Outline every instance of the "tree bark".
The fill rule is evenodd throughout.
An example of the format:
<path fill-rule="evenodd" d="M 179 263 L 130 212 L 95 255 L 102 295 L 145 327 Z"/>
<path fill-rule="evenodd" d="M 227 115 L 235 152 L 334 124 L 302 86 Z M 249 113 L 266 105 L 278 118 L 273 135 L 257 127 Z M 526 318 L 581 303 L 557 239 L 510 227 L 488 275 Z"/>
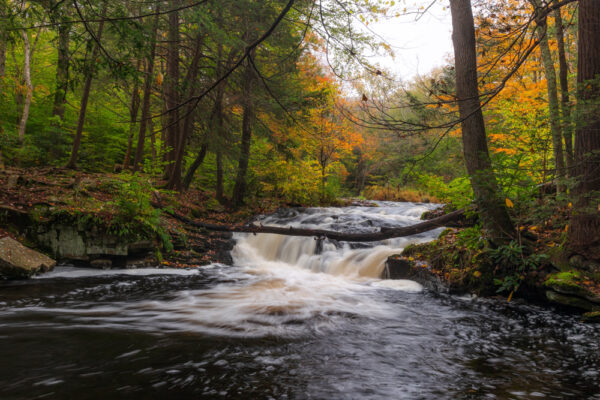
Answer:
<path fill-rule="evenodd" d="M 31 57 L 32 51 L 27 31 L 22 29 L 21 34 L 24 46 L 24 59 L 23 76 L 26 87 L 26 94 L 18 130 L 18 141 L 22 144 L 24 140 L 26 127 L 29 115 L 33 92 L 33 87 L 31 79 Z"/>
<path fill-rule="evenodd" d="M 564 185 L 559 181 L 565 177 L 565 171 L 564 158 L 562 144 L 562 136 L 556 74 L 550 48 L 549 48 L 547 17 L 544 17 L 538 24 L 537 36 L 538 36 L 542 62 L 547 83 L 548 105 L 550 128 L 553 146 L 553 150 L 555 165 L 555 176 L 559 182 L 556 187 L 558 192 L 564 192 Z M 535 8 L 540 7 L 540 0 L 531 0 Z"/>
<path fill-rule="evenodd" d="M 154 123 L 152 118 L 148 118 L 148 129 L 150 137 L 152 159 L 153 163 L 156 163 L 158 155 L 157 156 L 156 143 L 156 133 L 154 129 Z"/>
<path fill-rule="evenodd" d="M 242 122 L 242 133 L 240 153 L 236 179 L 232 197 L 232 206 L 237 207 L 243 204 L 247 185 L 246 178 L 250 155 L 250 150 L 252 131 L 252 127 L 254 119 L 254 108 L 252 96 L 253 85 L 255 76 L 251 62 L 247 59 L 244 77 L 243 94 L 243 102 L 244 108 Z M 253 53 L 249 56 L 253 57 Z"/>
<path fill-rule="evenodd" d="M 150 47 L 150 52 L 146 60 L 145 67 L 144 90 L 142 105 L 142 111 L 139 129 L 138 138 L 134 160 L 133 170 L 137 172 L 142 162 L 145 140 L 145 134 L 151 118 L 150 113 L 150 105 L 152 90 L 152 84 L 154 72 L 154 64 L 156 53 L 156 41 L 158 29 L 160 6 L 157 6 Z M 154 134 L 152 131 L 151 135 L 153 151 L 153 161 L 156 157 L 154 143 Z"/>
<path fill-rule="evenodd" d="M 478 87 L 474 23 L 470 0 L 450 0 L 452 19 L 453 32 L 452 36 L 455 58 L 457 96 L 462 130 L 463 148 L 466 166 L 468 171 L 476 202 L 484 228 L 487 232 L 491 241 L 496 244 L 504 243 L 514 236 L 514 229 L 500 193 L 489 155 L 483 116 L 480 103 Z"/>
<path fill-rule="evenodd" d="M 165 159 L 167 163 L 165 176 L 168 180 L 172 174 L 180 129 L 179 112 L 177 107 L 179 104 L 179 82 L 180 70 L 179 66 L 180 60 L 180 48 L 179 44 L 180 38 L 180 29 L 179 13 L 175 11 L 169 14 L 169 19 L 168 38 L 166 68 L 165 88 L 166 106 L 168 113 L 166 120 L 166 148 Z M 173 1 L 172 7 L 178 7 L 179 1 Z"/>
<path fill-rule="evenodd" d="M 223 167 L 223 154 L 220 148 L 216 152 L 216 189 L 215 198 L 219 203 L 224 204 L 226 201 L 224 194 L 224 190 Z"/>
<path fill-rule="evenodd" d="M 559 8 L 554 11 L 556 30 L 556 35 L 559 59 L 559 77 L 561 93 L 561 102 L 562 130 L 565 146 L 564 150 L 566 162 L 567 175 L 571 176 L 574 163 L 573 144 L 573 127 L 571 117 L 571 109 L 568 79 L 568 65 L 566 57 L 564 38 L 564 30 L 562 18 L 561 9 Z"/>
<path fill-rule="evenodd" d="M 207 151 L 208 147 L 207 143 L 203 143 L 196 157 L 191 165 L 188 170 L 184 178 L 183 183 L 184 190 L 188 190 L 190 186 L 193 179 L 194 174 L 203 162 L 205 158 Z"/>
<path fill-rule="evenodd" d="M 8 33 L 6 30 L 7 24 L 2 24 L 0 27 L 0 90 L 2 87 L 3 81 L 6 71 L 6 55 L 8 43 Z M 8 15 L 8 4 L 6 0 L 0 0 L 0 19 L 5 19 Z"/>
<path fill-rule="evenodd" d="M 21 90 L 16 90 L 15 97 L 16 114 L 17 116 L 15 122 L 17 124 L 17 128 L 19 126 L 23 107 L 24 97 Z M 20 71 L 16 57 L 15 50 L 15 45 L 16 44 L 12 43 L 10 48 L 12 61 L 15 68 L 15 81 L 23 82 L 22 72 Z"/>
<path fill-rule="evenodd" d="M 66 101 L 66 97 L 68 90 L 69 68 L 69 53 L 70 31 L 70 24 L 60 24 L 58 28 L 58 55 L 56 73 L 56 85 L 53 104 L 52 113 L 53 116 L 58 116 L 62 122 L 64 118 Z"/>
<path fill-rule="evenodd" d="M 575 139 L 575 158 L 577 162 L 574 169 L 577 183 L 573 191 L 573 200 L 574 205 L 569 232 L 569 243 L 571 250 L 584 256 L 589 259 L 600 260 L 600 203 L 599 199 L 600 187 L 600 39 L 600 0 L 579 0 L 579 25 L 578 29 L 579 43 L 578 47 L 577 100 L 578 100 Z"/>
<path fill-rule="evenodd" d="M 123 163 L 123 170 L 128 169 L 129 167 L 131 156 L 133 142 L 137 120 L 137 116 L 139 111 L 140 101 L 139 87 L 137 79 L 133 87 L 129 109 L 130 119 L 129 131 L 127 148 Z M 141 62 L 138 60 L 137 66 L 136 70 L 139 70 Z"/>
<path fill-rule="evenodd" d="M 4 32 L 0 31 L 0 80 L 4 79 L 6 68 L 6 40 Z M 0 84 L 1 86 L 1 81 Z"/>
<path fill-rule="evenodd" d="M 3 80 L 5 76 L 6 70 L 6 63 L 7 41 L 7 33 L 3 25 L 0 29 L 0 90 L 3 85 Z M 7 6 L 4 1 L 0 1 L 0 18 L 5 18 L 7 13 L 6 6 Z"/>
<path fill-rule="evenodd" d="M 239 226 L 212 224 L 204 223 L 192 220 L 178 213 L 170 211 L 165 212 L 179 220 L 187 224 L 192 226 L 214 231 L 229 232 L 252 233 L 265 233 L 296 236 L 326 238 L 337 241 L 360 242 L 371 242 L 380 241 L 392 238 L 409 236 L 432 230 L 458 220 L 463 217 L 465 210 L 461 209 L 445 215 L 413 225 L 399 228 L 381 228 L 379 232 L 367 233 L 346 233 L 326 230 L 285 227 L 280 227 L 256 225 L 237 225 Z M 158 203 L 153 206 L 160 207 Z"/>
<path fill-rule="evenodd" d="M 195 113 L 194 114 L 195 102 L 189 102 L 185 108 L 182 124 L 180 124 L 181 130 L 178 137 L 174 163 L 168 183 L 167 188 L 178 191 L 182 191 L 183 187 L 181 178 L 182 172 L 182 167 L 186 144 L 188 138 L 191 134 L 193 128 Z M 199 70 L 199 63 L 202 53 L 201 48 L 203 40 L 202 32 L 197 32 L 192 60 L 190 64 L 184 81 L 185 91 L 185 98 L 188 99 L 192 97 L 194 93 L 195 84 Z"/>
<path fill-rule="evenodd" d="M 225 90 L 225 82 L 223 82 L 216 87 L 215 102 L 209 120 L 209 132 L 220 141 L 223 137 L 223 101 Z M 196 171 L 202 163 L 208 149 L 208 138 L 205 138 L 205 142 L 202 145 L 199 153 L 187 172 L 184 181 L 184 189 L 189 189 L 191 182 Z M 217 200 L 223 202 L 222 157 L 219 150 L 217 154 Z M 218 45 L 215 73 L 216 76 L 220 76 L 223 68 L 222 51 L 222 44 Z"/>
<path fill-rule="evenodd" d="M 90 60 L 88 62 L 87 68 L 80 106 L 77 128 L 72 147 L 70 159 L 65 168 L 75 169 L 77 165 L 78 153 L 80 145 L 85 121 L 85 117 L 93 78 L 95 70 L 95 64 L 100 52 L 100 48 L 99 43 L 95 43 L 92 52 Z M 101 40 L 104 24 L 104 20 L 100 20 L 97 32 L 95 36 L 97 41 Z M 90 40 L 94 40 L 92 37 Z"/>

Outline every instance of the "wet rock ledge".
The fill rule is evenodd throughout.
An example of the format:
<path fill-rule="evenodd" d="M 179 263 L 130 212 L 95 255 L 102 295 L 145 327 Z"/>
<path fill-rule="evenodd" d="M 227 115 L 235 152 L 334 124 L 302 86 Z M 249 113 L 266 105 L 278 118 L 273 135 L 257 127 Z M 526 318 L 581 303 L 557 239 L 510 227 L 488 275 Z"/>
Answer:
<path fill-rule="evenodd" d="M 0 238 L 0 278 L 9 279 L 14 279 L 27 278 L 37 273 L 49 271 L 56 265 L 56 261 L 40 253 L 22 245 L 22 244 L 8 236 Z"/>
<path fill-rule="evenodd" d="M 154 233 L 143 227 L 130 227 L 128 233 L 116 232 L 92 214 L 79 214 L 66 212 L 62 210 L 54 210 L 50 207 L 39 207 L 26 211 L 0 205 L 0 234 L 3 229 L 20 240 L 14 240 L 7 236 L 0 247 L 0 254 L 22 254 L 17 261 L 22 265 L 14 264 L 15 259 L 5 256 L 0 273 L 0 278 L 9 279 L 26 278 L 36 273 L 47 271 L 56 264 L 55 260 L 80 266 L 104 269 L 149 267 L 161 265 L 180 267 L 194 267 L 216 262 L 229 264 L 232 262 L 229 251 L 235 246 L 231 234 L 214 233 L 201 230 L 188 230 L 164 220 L 173 249 L 165 248 L 165 243 Z M 47 256 L 21 245 L 19 241 L 43 253 Z"/>

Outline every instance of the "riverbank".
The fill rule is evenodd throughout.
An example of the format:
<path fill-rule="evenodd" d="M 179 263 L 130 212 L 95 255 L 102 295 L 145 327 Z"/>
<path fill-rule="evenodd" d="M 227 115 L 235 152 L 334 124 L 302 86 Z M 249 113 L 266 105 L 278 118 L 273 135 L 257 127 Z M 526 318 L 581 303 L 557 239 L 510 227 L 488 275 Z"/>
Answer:
<path fill-rule="evenodd" d="M 229 232 L 215 232 L 191 226 L 174 217 L 175 214 L 203 223 L 229 225 L 245 224 L 258 215 L 272 213 L 277 209 L 288 205 L 272 199 L 260 199 L 237 209 L 232 209 L 214 199 L 214 193 L 195 189 L 180 193 L 160 189 L 166 183 L 147 174 L 113 173 L 92 173 L 59 168 L 0 169 L 0 237 L 10 237 L 63 263 L 99 268 L 134 268 L 160 265 L 180 268 L 215 263 L 231 264 L 230 252 L 234 244 Z M 353 200 L 339 200 L 333 205 L 341 206 L 350 204 Z M 292 204 L 297 207 L 310 205 Z"/>
<path fill-rule="evenodd" d="M 600 322 L 600 264 L 569 253 L 565 245 L 565 229 L 561 229 L 561 212 L 557 212 L 553 221 L 541 228 L 532 223 L 519 226 L 519 239 L 501 247 L 492 247 L 484 239 L 475 217 L 461 221 L 440 234 L 439 238 L 428 243 L 407 246 L 400 255 L 390 257 L 387 264 L 390 275 L 397 279 L 413 279 L 437 291 L 444 291 L 455 294 L 472 294 L 485 297 L 502 296 L 509 302 L 518 297 L 537 304 L 554 304 L 582 315 L 583 321 Z M 443 214 L 441 209 L 423 215 L 428 219 Z M 446 211 L 451 211 L 453 207 L 446 207 Z"/>
<path fill-rule="evenodd" d="M 155 206 L 157 201 L 166 209 L 209 223 L 242 223 L 254 215 L 274 210 L 278 205 L 264 202 L 232 211 L 212 199 L 212 193 L 194 190 L 181 194 L 158 189 L 163 182 L 144 175 L 92 173 L 55 168 L 31 168 L 26 169 L 4 169 L 0 173 L 0 236 L 9 236 L 52 257 L 60 262 L 100 268 L 121 267 L 137 267 L 162 265 L 171 266 L 204 265 L 209 263 L 230 261 L 229 252 L 233 246 L 230 234 L 191 229 Z"/>
<path fill-rule="evenodd" d="M 257 215 L 268 214 L 285 205 L 270 201 L 259 202 L 236 210 L 228 209 L 214 200 L 211 193 L 195 190 L 180 194 L 159 190 L 160 182 L 143 175 L 117 174 L 94 174 L 61 169 L 13 169 L 0 171 L 0 237 L 9 236 L 61 262 L 96 268 L 137 268 L 157 265 L 180 268 L 218 263 L 232 265 L 231 253 L 234 243 L 231 232 L 216 232 L 193 226 L 172 215 L 178 215 L 204 223 L 233 225 L 248 223 Z M 594 263 L 584 263 L 577 257 L 569 258 L 562 248 L 563 230 L 548 228 L 540 229 L 532 223 L 520 226 L 519 230 L 534 250 L 530 254 L 524 245 L 491 250 L 482 239 L 473 215 L 456 222 L 434 242 L 408 246 L 401 255 L 392 256 L 387 264 L 394 272 L 391 277 L 415 279 L 438 290 L 487 296 L 521 297 L 534 302 L 553 303 L 589 313 L 590 319 L 596 318 L 600 307 L 600 268 Z M 442 215 L 442 211 L 429 211 L 422 217 L 433 218 Z M 354 205 L 365 207 L 377 206 L 369 201 L 360 201 Z M 348 205 L 354 200 L 343 200 L 339 205 Z M 553 227 L 561 224 L 555 221 Z"/>

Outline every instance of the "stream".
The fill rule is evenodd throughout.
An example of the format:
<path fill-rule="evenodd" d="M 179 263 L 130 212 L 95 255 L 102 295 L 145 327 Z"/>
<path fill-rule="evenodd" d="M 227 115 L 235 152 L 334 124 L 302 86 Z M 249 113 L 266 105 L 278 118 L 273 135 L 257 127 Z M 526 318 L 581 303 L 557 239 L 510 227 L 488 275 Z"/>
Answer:
<path fill-rule="evenodd" d="M 316 239 L 264 234 L 235 234 L 234 266 L 216 264 L 196 269 L 159 269 L 99 270 L 60 266 L 31 280 L 0 282 L 0 399 L 461 399 L 600 399 L 600 326 L 582 324 L 576 316 L 519 302 L 432 293 L 410 280 L 380 280 L 388 256 L 399 253 L 406 244 L 434 240 L 441 228 L 428 233 L 371 244 L 323 242 L 320 246 Z M 349 232 L 373 232 L 382 227 L 398 227 L 418 223 L 420 214 L 437 206 L 426 204 L 379 202 L 377 207 L 289 209 L 259 219 L 264 225 L 297 226 Z"/>

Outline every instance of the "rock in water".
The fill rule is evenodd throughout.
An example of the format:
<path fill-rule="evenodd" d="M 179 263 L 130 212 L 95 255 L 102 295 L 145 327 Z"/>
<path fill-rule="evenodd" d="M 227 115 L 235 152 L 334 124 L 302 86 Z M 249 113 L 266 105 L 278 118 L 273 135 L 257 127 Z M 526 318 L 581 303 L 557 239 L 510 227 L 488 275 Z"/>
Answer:
<path fill-rule="evenodd" d="M 9 237 L 0 238 L 0 277 L 7 279 L 12 279 L 27 278 L 36 273 L 41 272 L 49 271 L 56 265 L 56 261 L 38 252 L 24 246 L 17 241 Z"/>

